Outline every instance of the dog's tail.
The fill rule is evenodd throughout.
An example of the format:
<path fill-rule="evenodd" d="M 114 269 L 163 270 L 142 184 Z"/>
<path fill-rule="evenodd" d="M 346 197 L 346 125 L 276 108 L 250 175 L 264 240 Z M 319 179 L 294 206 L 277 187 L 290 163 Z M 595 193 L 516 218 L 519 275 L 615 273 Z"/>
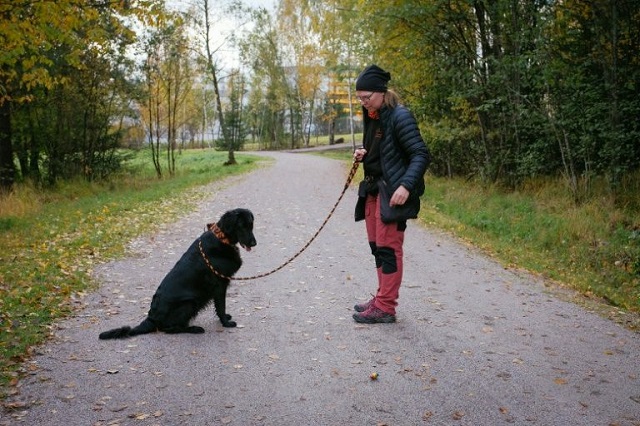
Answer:
<path fill-rule="evenodd" d="M 156 325 L 147 317 L 144 321 L 137 326 L 133 328 L 126 326 L 118 328 L 103 332 L 99 334 L 99 339 L 103 340 L 112 339 L 118 339 L 130 337 L 137 335 L 150 333 L 156 331 L 157 329 Z"/>

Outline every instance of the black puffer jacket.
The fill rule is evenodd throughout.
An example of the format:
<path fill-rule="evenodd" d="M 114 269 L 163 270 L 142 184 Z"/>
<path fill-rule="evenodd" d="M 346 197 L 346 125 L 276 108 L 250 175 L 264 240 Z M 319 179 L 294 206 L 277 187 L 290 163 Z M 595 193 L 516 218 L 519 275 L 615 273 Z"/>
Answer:
<path fill-rule="evenodd" d="M 411 193 L 411 198 L 416 198 L 423 194 L 425 189 L 424 182 L 424 175 L 430 162 L 430 155 L 426 145 L 421 136 L 416 120 L 412 114 L 406 107 L 400 105 L 392 109 L 384 107 L 380 110 L 380 117 L 383 128 L 383 138 L 380 145 L 381 163 L 384 180 L 390 185 L 392 194 L 401 184 Z M 365 113 L 365 122 L 370 118 Z"/>
<path fill-rule="evenodd" d="M 420 197 L 424 192 L 424 175 L 430 162 L 430 155 L 427 147 L 421 135 L 416 121 L 412 113 L 405 106 L 399 105 L 394 108 L 383 107 L 380 111 L 380 118 L 383 130 L 383 138 L 380 143 L 381 165 L 383 173 L 383 178 L 389 187 L 391 195 L 401 184 L 410 192 L 410 196 L 406 203 L 414 203 L 419 211 Z M 364 220 L 363 201 L 361 199 L 356 207 L 355 220 Z M 367 110 L 363 108 L 364 123 L 367 127 L 369 119 Z"/>
<path fill-rule="evenodd" d="M 383 136 L 380 142 L 380 161 L 382 168 L 382 176 L 391 196 L 401 184 L 409 191 L 409 198 L 402 209 L 396 211 L 397 221 L 416 218 L 420 207 L 420 197 L 424 192 L 424 175 L 431 160 L 427 146 L 422 139 L 416 120 L 408 109 L 403 106 L 399 105 L 394 108 L 383 107 L 380 111 L 380 118 L 382 126 Z M 358 201 L 356 205 L 355 216 L 356 221 L 363 220 L 365 215 L 365 203 L 368 185 L 363 180 L 358 191 Z M 366 127 L 370 119 L 367 110 L 363 108 L 364 123 Z"/>

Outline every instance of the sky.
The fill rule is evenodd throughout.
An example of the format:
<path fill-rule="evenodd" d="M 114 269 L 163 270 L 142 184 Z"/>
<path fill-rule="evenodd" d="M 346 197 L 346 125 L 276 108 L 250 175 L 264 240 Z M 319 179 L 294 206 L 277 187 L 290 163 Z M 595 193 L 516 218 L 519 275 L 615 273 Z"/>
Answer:
<path fill-rule="evenodd" d="M 279 0 L 241 0 L 245 5 L 250 6 L 255 8 L 259 7 L 263 7 L 268 10 L 273 10 L 278 1 Z M 194 0 L 167 0 L 167 5 L 178 8 L 182 7 L 186 8 L 190 4 L 194 2 Z M 211 1 L 212 6 L 216 4 L 216 0 Z"/>
<path fill-rule="evenodd" d="M 237 52 L 227 49 L 223 47 L 217 51 L 216 55 L 220 61 L 220 65 L 224 68 L 230 67 L 234 68 L 239 66 L 239 62 L 237 59 Z M 273 13 L 279 0 L 240 0 L 247 6 L 254 8 L 262 7 Z M 231 32 L 240 24 L 231 18 L 220 21 L 216 18 L 214 27 L 214 32 L 226 33 Z M 201 0 L 167 0 L 167 7 L 180 10 L 186 9 L 191 5 L 195 3 L 201 2 Z M 210 6 L 214 7 L 218 4 L 220 0 L 210 0 Z M 226 3 L 232 0 L 227 0 Z"/>
<path fill-rule="evenodd" d="M 263 7 L 268 10 L 273 10 L 275 6 L 277 0 L 245 0 L 244 3 L 250 6 L 255 7 Z"/>

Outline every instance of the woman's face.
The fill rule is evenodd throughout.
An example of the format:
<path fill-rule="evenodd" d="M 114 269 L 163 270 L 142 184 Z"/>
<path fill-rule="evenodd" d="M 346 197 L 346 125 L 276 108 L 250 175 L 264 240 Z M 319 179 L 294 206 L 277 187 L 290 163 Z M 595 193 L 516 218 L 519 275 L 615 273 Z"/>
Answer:
<path fill-rule="evenodd" d="M 360 91 L 356 91 L 356 97 L 360 102 L 363 107 L 370 111 L 374 110 L 378 110 L 382 106 L 384 99 L 384 93 L 380 92 Z"/>

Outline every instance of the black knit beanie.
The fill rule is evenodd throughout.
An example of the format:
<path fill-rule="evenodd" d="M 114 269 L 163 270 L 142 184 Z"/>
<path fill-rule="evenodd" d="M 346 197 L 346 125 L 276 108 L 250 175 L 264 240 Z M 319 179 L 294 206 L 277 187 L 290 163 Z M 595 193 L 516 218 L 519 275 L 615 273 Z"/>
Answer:
<path fill-rule="evenodd" d="M 356 90 L 358 91 L 387 92 L 387 82 L 391 79 L 391 75 L 389 72 L 385 71 L 376 65 L 370 65 L 360 73 L 356 81 Z"/>

